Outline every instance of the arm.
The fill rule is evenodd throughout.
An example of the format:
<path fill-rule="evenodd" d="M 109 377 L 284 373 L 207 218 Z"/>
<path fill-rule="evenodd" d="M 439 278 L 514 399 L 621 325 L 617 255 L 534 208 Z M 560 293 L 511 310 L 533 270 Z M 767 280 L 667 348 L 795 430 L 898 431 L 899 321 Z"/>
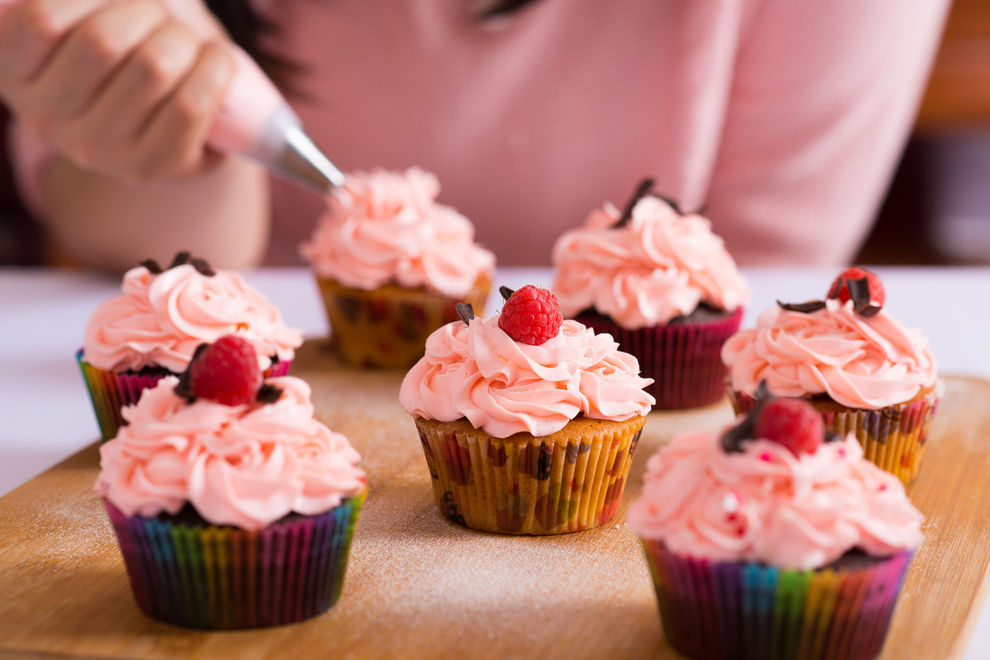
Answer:
<path fill-rule="evenodd" d="M 21 178 L 34 176 L 42 212 L 57 246 L 84 265 L 118 270 L 146 256 L 160 257 L 182 247 L 198 252 L 224 266 L 242 266 L 258 261 L 268 234 L 267 178 L 256 166 L 208 153 L 203 147 L 233 72 L 233 62 L 222 43 L 226 39 L 217 26 L 205 40 L 173 17 L 158 0 L 21 0 L 0 23 L 0 94 L 8 101 L 23 131 L 47 144 L 56 156 L 41 171 L 23 172 Z"/>
<path fill-rule="evenodd" d="M 45 169 L 40 185 L 45 204 L 47 228 L 57 247 L 80 265 L 120 272 L 149 257 L 166 264 L 177 251 L 185 249 L 206 258 L 218 268 L 239 268 L 260 263 L 268 238 L 268 182 L 266 173 L 253 163 L 226 157 L 195 176 L 146 184 L 129 184 L 118 179 L 81 168 L 65 158 L 57 156 Z"/>
<path fill-rule="evenodd" d="M 739 50 L 720 148 L 708 193 L 708 213 L 733 254 L 743 263 L 835 264 L 849 261 L 866 235 L 909 132 L 938 41 L 948 4 L 946 0 L 919 2 L 840 0 L 824 3 L 766 0 L 756 11 Z"/>

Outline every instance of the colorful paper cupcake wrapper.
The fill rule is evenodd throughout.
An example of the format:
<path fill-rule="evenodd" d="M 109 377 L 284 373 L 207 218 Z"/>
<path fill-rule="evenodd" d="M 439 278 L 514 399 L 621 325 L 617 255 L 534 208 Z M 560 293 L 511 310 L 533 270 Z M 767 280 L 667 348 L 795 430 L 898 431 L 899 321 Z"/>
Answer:
<path fill-rule="evenodd" d="M 104 502 L 121 549 L 135 600 L 142 611 L 153 619 L 187 627 L 217 629 L 262 627 L 285 624 L 307 619 L 328 610 L 340 596 L 352 537 L 364 498 L 363 493 L 318 516 L 294 518 L 275 523 L 256 533 L 225 526 L 178 523 L 160 518 L 127 517 L 109 502 Z"/>
<path fill-rule="evenodd" d="M 853 432 L 863 448 L 865 458 L 896 476 L 905 484 L 909 483 L 919 472 L 929 430 L 940 399 L 935 389 L 904 403 L 875 410 L 859 409 L 832 410 L 833 404 L 807 399 L 821 414 L 827 428 L 842 435 Z M 733 391 L 730 395 L 736 414 L 748 412 L 755 406 L 755 399 L 745 394 Z"/>
<path fill-rule="evenodd" d="M 725 381 L 727 370 L 721 359 L 721 349 L 726 340 L 739 329 L 744 309 L 738 308 L 730 315 L 710 321 L 659 326 L 634 330 L 628 330 L 597 314 L 580 314 L 575 318 L 598 333 L 607 332 L 619 343 L 620 349 L 633 355 L 639 360 L 642 377 L 654 378 L 654 384 L 644 389 L 656 399 L 655 409 L 665 410 L 690 408 L 713 404 L 725 396 Z"/>
<path fill-rule="evenodd" d="M 645 418 L 638 424 L 625 424 L 614 430 L 607 427 L 598 432 L 564 441 L 531 438 L 526 440 L 493 438 L 483 433 L 458 432 L 444 425 L 431 426 L 416 422 L 431 475 L 436 504 L 443 515 L 453 522 L 477 530 L 508 534 L 550 535 L 582 531 L 602 525 L 613 518 L 618 508 Z"/>
<path fill-rule="evenodd" d="M 862 565 L 844 568 L 841 559 L 837 567 L 805 571 L 779 569 L 752 562 L 713 562 L 671 554 L 659 542 L 643 541 L 655 586 L 664 634 L 674 648 L 692 658 L 736 660 L 741 659 L 814 660 L 827 658 L 864 659 L 876 658 L 882 647 L 912 553 L 908 550 L 887 558 L 862 559 Z"/>
<path fill-rule="evenodd" d="M 426 338 L 435 330 L 445 324 L 460 319 L 454 307 L 459 301 L 471 304 L 478 315 L 482 315 L 490 288 L 490 280 L 481 277 L 463 298 L 451 298 L 422 289 L 409 289 L 388 285 L 370 291 L 345 287 L 332 280 L 317 278 L 331 328 L 331 340 L 341 358 L 351 366 L 376 368 L 409 368 L 424 354 Z"/>
<path fill-rule="evenodd" d="M 160 379 L 167 375 L 179 375 L 172 372 L 162 372 L 150 375 L 127 371 L 119 373 L 96 368 L 82 359 L 83 349 L 77 352 L 76 357 L 91 399 L 100 429 L 102 441 L 106 441 L 116 436 L 118 428 L 125 423 L 121 412 L 123 407 L 137 403 L 143 391 L 154 387 Z M 288 372 L 293 360 L 285 360 L 274 363 L 265 373 L 266 377 L 285 376 Z"/>

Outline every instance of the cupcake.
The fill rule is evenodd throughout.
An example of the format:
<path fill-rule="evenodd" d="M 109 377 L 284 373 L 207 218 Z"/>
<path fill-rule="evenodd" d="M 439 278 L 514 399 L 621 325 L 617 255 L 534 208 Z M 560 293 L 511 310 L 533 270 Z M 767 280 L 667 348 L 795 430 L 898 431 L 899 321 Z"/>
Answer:
<path fill-rule="evenodd" d="M 113 437 L 122 422 L 121 407 L 137 402 L 143 390 L 154 385 L 164 375 L 177 375 L 186 369 L 197 347 L 227 334 L 235 334 L 250 342 L 258 354 L 258 366 L 269 376 L 285 375 L 303 338 L 303 331 L 287 327 L 278 310 L 262 294 L 246 284 L 239 274 L 228 271 L 214 271 L 205 261 L 181 252 L 166 270 L 151 259 L 124 274 L 121 294 L 105 301 L 97 307 L 86 326 L 83 347 L 77 356 L 97 417 L 103 441 Z"/>
<path fill-rule="evenodd" d="M 94 489 L 104 502 L 119 543 L 135 600 L 147 615 L 159 621 L 199 628 L 247 628 L 283 624 L 309 618 L 330 608 L 340 595 L 351 540 L 366 488 L 365 474 L 356 466 L 359 456 L 346 439 L 314 419 L 309 386 L 302 380 L 287 376 L 262 380 L 253 346 L 241 337 L 226 336 L 201 351 L 181 378 L 166 376 L 123 412 L 126 423 L 115 438 L 101 446 L 101 470 Z"/>
<path fill-rule="evenodd" d="M 921 538 L 922 515 L 911 505 L 899 480 L 865 460 L 855 436 L 826 432 L 820 417 L 806 402 L 796 399 L 768 400 L 722 434 L 698 433 L 677 438 L 649 459 L 642 495 L 630 506 L 628 525 L 641 537 L 655 586 L 664 634 L 674 648 L 692 658 L 769 658 L 811 660 L 821 658 L 872 658 L 879 654 L 907 568 Z"/>
<path fill-rule="evenodd" d="M 730 371 L 731 396 L 737 413 L 754 407 L 759 383 L 765 381 L 772 395 L 806 398 L 821 414 L 828 428 L 840 434 L 853 433 L 861 443 L 866 458 L 908 483 L 918 472 L 930 424 L 943 389 L 937 377 L 935 360 L 927 349 L 927 342 L 917 330 L 909 330 L 883 309 L 885 294 L 879 277 L 859 267 L 845 270 L 831 286 L 827 299 L 797 304 L 779 303 L 761 313 L 756 328 L 741 331 L 728 340 L 721 354 Z"/>
<path fill-rule="evenodd" d="M 562 321 L 552 293 L 529 285 L 514 293 L 503 287 L 507 301 L 501 314 L 485 319 L 474 316 L 470 306 L 459 307 L 465 318 L 432 332 L 426 343 L 426 355 L 406 374 L 400 389 L 400 405 L 414 417 L 430 472 L 436 502 L 442 514 L 455 523 L 477 530 L 510 534 L 560 534 L 593 528 L 610 520 L 616 512 L 644 422 L 654 400 L 642 389 L 651 382 L 639 376 L 636 358 L 620 351 L 610 335 L 598 335 L 574 320 Z"/>
<path fill-rule="evenodd" d="M 565 316 L 577 320 L 600 333 L 607 332 L 617 339 L 621 348 L 637 357 L 645 375 L 655 381 L 648 391 L 655 397 L 658 409 L 679 409 L 713 404 L 724 396 L 725 369 L 718 355 L 724 341 L 738 329 L 750 291 L 719 237 L 712 233 L 710 221 L 695 213 L 684 213 L 674 204 L 649 192 L 654 181 L 646 179 L 621 213 L 610 203 L 590 214 L 583 227 L 563 233 L 554 246 L 553 259 L 556 272 L 553 288 Z"/>
<path fill-rule="evenodd" d="M 319 221 L 312 238 L 301 246 L 301 255 L 313 266 L 331 327 L 331 340 L 339 355 L 348 364 L 361 367 L 409 368 L 422 355 L 426 337 L 441 325 L 458 319 L 454 306 L 460 300 L 481 311 L 489 293 L 494 269 L 494 254 L 473 242 L 474 232 L 471 223 L 454 209 L 435 202 L 440 186 L 435 176 L 413 167 L 402 174 L 380 170 L 350 174 L 345 187 L 336 189 L 329 199 L 329 210 Z"/>

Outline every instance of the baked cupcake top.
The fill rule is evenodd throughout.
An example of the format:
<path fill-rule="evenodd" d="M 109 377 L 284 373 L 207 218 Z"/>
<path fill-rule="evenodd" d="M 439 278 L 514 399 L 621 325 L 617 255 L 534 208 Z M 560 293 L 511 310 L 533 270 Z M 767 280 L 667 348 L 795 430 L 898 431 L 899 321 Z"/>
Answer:
<path fill-rule="evenodd" d="M 646 180 L 622 213 L 608 202 L 602 209 L 592 211 L 583 227 L 565 232 L 557 241 L 552 252 L 556 275 L 552 288 L 559 300 L 563 314 L 571 318 L 587 309 L 609 317 L 627 330 L 664 324 L 676 317 L 691 314 L 702 303 L 724 311 L 733 311 L 748 301 L 749 289 L 720 238 L 712 233 L 710 221 L 696 213 L 682 213 L 674 204 L 647 193 L 653 181 Z"/>
<path fill-rule="evenodd" d="M 825 566 L 855 548 L 875 557 L 884 557 L 920 545 L 922 514 L 910 504 L 900 480 L 864 459 L 861 447 L 854 435 L 825 437 L 820 415 L 803 400 L 779 399 L 763 405 L 721 435 L 703 432 L 678 437 L 649 458 L 642 495 L 629 507 L 628 523 L 643 539 L 659 541 L 673 553 L 716 561 L 755 561 L 785 569 L 809 570 Z"/>
<path fill-rule="evenodd" d="M 500 439 L 523 431 L 537 437 L 557 432 L 578 415 L 596 419 L 623 421 L 649 412 L 655 400 L 642 389 L 653 381 L 640 377 L 637 358 L 618 350 L 618 345 L 609 334 L 598 334 L 574 320 L 561 321 L 551 293 L 534 287 L 525 287 L 510 295 L 502 314 L 483 319 L 467 314 L 465 319 L 439 328 L 427 338 L 425 354 L 406 375 L 400 388 L 400 403 L 409 414 L 445 422 L 466 418 L 474 427 Z M 555 317 L 547 328 L 546 313 L 537 309 L 541 306 Z M 525 326 L 534 317 L 537 328 Z"/>
<path fill-rule="evenodd" d="M 844 406 L 863 409 L 877 409 L 907 401 L 937 383 L 936 362 L 927 348 L 927 341 L 918 330 L 910 330 L 882 309 L 884 294 L 878 278 L 870 272 L 872 284 L 859 300 L 837 292 L 826 300 L 793 305 L 781 303 L 761 313 L 755 328 L 738 331 L 722 347 L 722 359 L 729 368 L 731 388 L 752 396 L 762 380 L 776 396 L 798 396 L 824 394 Z M 869 273 L 861 269 L 849 269 L 856 275 Z M 851 281 L 867 281 L 865 274 Z M 847 279 L 844 273 L 837 281 Z"/>
<path fill-rule="evenodd" d="M 310 262 L 320 277 L 334 280 L 347 287 L 368 290 L 390 283 L 410 288 L 425 287 L 450 297 L 458 297 L 467 293 L 480 276 L 492 277 L 495 261 L 493 253 L 474 243 L 474 229 L 470 222 L 453 208 L 435 202 L 441 186 L 434 175 L 414 167 L 402 173 L 378 170 L 348 174 L 346 186 L 334 190 L 330 197 L 328 210 L 320 219 L 312 237 L 300 247 L 301 255 Z"/>
<path fill-rule="evenodd" d="M 200 378 L 205 383 L 195 385 L 197 391 L 206 391 L 213 399 L 194 396 L 185 373 L 182 379 L 166 376 L 153 388 L 145 391 L 137 404 L 121 411 L 127 424 L 121 427 L 117 436 L 101 446 L 101 469 L 94 491 L 111 502 L 126 515 L 152 517 L 163 512 L 175 515 L 189 503 L 202 518 L 215 525 L 230 525 L 247 530 L 257 530 L 291 513 L 317 515 L 337 506 L 346 497 L 360 493 L 365 487 L 365 474 L 356 466 L 360 458 L 345 438 L 314 419 L 309 386 L 297 377 L 269 378 L 250 401 L 238 394 L 233 405 L 218 402 L 217 390 L 243 389 L 241 385 L 231 388 L 214 372 Z M 254 369 L 260 385 L 260 372 Z"/>
<path fill-rule="evenodd" d="M 137 370 L 146 367 L 161 367 L 177 373 L 186 369 L 198 345 L 228 334 L 236 334 L 248 340 L 256 348 L 260 369 L 267 369 L 275 358 L 281 361 L 294 359 L 294 349 L 302 344 L 303 331 L 288 327 L 277 308 L 262 294 L 245 283 L 239 274 L 229 271 L 215 271 L 203 260 L 190 258 L 189 253 L 180 253 L 169 268 L 163 269 L 151 259 L 124 274 L 121 294 L 102 302 L 92 314 L 85 329 L 83 359 L 94 367 L 112 371 Z"/>

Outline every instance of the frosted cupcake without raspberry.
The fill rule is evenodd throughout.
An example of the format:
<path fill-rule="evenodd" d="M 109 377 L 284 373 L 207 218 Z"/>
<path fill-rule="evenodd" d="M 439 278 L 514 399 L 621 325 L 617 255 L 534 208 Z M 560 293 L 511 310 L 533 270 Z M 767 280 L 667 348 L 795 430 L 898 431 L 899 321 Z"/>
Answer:
<path fill-rule="evenodd" d="M 278 309 L 234 271 L 214 270 L 206 261 L 181 251 L 166 269 L 150 258 L 124 275 L 121 294 L 102 302 L 94 311 L 86 326 L 83 347 L 77 357 L 96 412 L 103 440 L 113 437 L 122 421 L 121 407 L 137 402 L 143 390 L 154 385 L 162 376 L 179 374 L 187 368 L 198 346 L 228 334 L 234 334 L 247 340 L 255 348 L 259 368 L 270 376 L 285 375 L 303 338 L 303 331 L 286 325 Z"/>
<path fill-rule="evenodd" d="M 552 258 L 557 273 L 552 287 L 566 316 L 615 337 L 622 348 L 638 357 L 645 375 L 655 380 L 649 390 L 660 409 L 686 408 L 714 403 L 724 396 L 725 369 L 718 356 L 722 344 L 739 326 L 750 291 L 722 242 L 711 230 L 711 223 L 699 214 L 684 212 L 675 204 L 651 192 L 653 180 L 644 180 L 621 212 L 609 203 L 590 214 L 583 227 L 563 233 L 555 245 Z"/>
<path fill-rule="evenodd" d="M 737 412 L 749 410 L 756 404 L 758 384 L 764 381 L 772 395 L 806 398 L 820 413 L 827 427 L 839 433 L 855 433 L 868 459 L 908 483 L 919 471 L 928 432 L 941 395 L 936 362 L 919 330 L 908 329 L 884 309 L 886 295 L 879 277 L 863 268 L 851 268 L 843 272 L 831 285 L 827 299 L 796 304 L 780 303 L 762 312 L 755 328 L 740 331 L 726 342 L 721 355 L 729 369 L 730 392 Z"/>
<path fill-rule="evenodd" d="M 345 187 L 334 190 L 311 238 L 301 246 L 301 254 L 314 268 L 331 326 L 333 342 L 343 360 L 355 366 L 409 368 L 423 353 L 425 338 L 438 327 L 457 318 L 453 305 L 462 300 L 481 310 L 488 295 L 494 271 L 494 255 L 474 242 L 474 229 L 468 219 L 450 207 L 436 202 L 440 187 L 436 177 L 415 167 L 402 173 L 380 170 L 348 174 Z"/>
<path fill-rule="evenodd" d="M 166 376 L 123 413 L 126 422 L 116 437 L 101 446 L 101 469 L 94 491 L 103 499 L 121 549 L 136 603 L 148 616 L 161 621 L 198 628 L 246 628 L 284 624 L 314 616 L 334 605 L 341 591 L 350 543 L 366 489 L 366 477 L 358 466 L 359 456 L 346 439 L 314 419 L 308 384 L 294 377 L 262 378 L 253 346 L 241 337 L 226 336 L 200 349 L 182 377 Z"/>
<path fill-rule="evenodd" d="M 677 438 L 649 459 L 641 497 L 630 506 L 627 522 L 641 537 L 655 585 L 665 636 L 678 651 L 692 658 L 792 658 L 801 660 L 836 657 L 872 658 L 879 654 L 912 553 L 920 545 L 922 515 L 910 504 L 900 481 L 864 459 L 856 437 L 827 432 L 819 415 L 807 402 L 797 399 L 767 399 L 720 434 L 696 433 Z"/>
<path fill-rule="evenodd" d="M 612 519 L 619 505 L 638 439 L 654 399 L 642 389 L 651 381 L 640 377 L 637 359 L 620 351 L 611 336 L 599 335 L 574 320 L 562 320 L 552 293 L 528 285 L 515 293 L 503 288 L 507 301 L 501 314 L 484 319 L 475 316 L 469 306 L 462 306 L 463 320 L 445 325 L 429 336 L 424 357 L 405 375 L 400 391 L 400 405 L 414 417 L 430 471 L 436 503 L 442 514 L 450 520 L 473 529 L 510 534 L 558 534 L 594 528 Z"/>

